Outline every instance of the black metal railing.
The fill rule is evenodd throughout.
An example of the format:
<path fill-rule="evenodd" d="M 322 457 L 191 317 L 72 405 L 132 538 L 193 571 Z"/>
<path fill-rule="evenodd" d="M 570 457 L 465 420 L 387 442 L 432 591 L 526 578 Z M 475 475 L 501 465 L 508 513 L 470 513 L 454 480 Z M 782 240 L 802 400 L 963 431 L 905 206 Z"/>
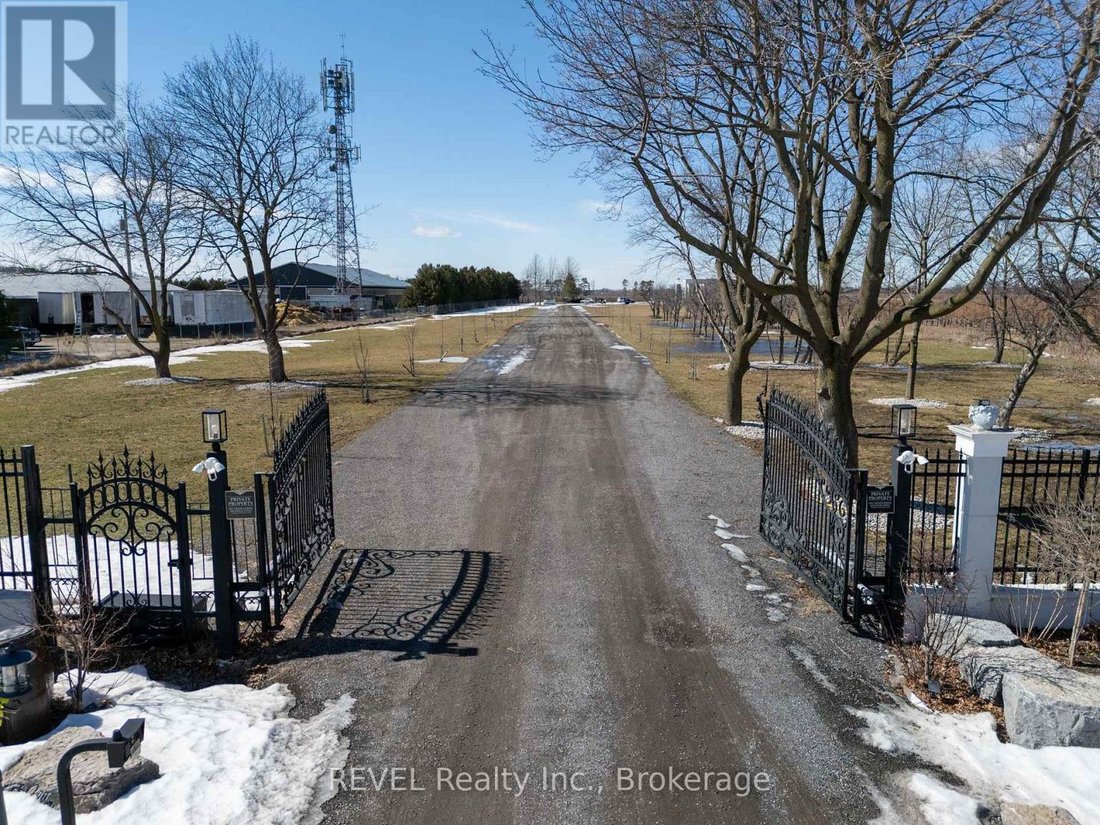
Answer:
<path fill-rule="evenodd" d="M 1100 495 L 1100 458 L 1094 450 L 1085 448 L 1014 448 L 1003 462 L 994 576 L 1002 584 L 1043 584 L 1060 583 L 1055 564 L 1045 553 L 1041 539 L 1046 527 L 1043 519 L 1050 510 L 1071 503 L 1092 507 L 1097 506 Z"/>
<path fill-rule="evenodd" d="M 957 571 L 957 542 L 955 526 L 956 501 L 960 478 L 965 474 L 965 457 L 951 449 L 938 449 L 927 454 L 928 464 L 913 463 L 909 520 L 908 558 L 905 568 L 907 583 L 933 583 Z"/>
<path fill-rule="evenodd" d="M 335 537 L 329 407 L 324 391 L 320 390 L 304 404 L 275 445 L 273 472 L 257 481 L 258 488 L 263 488 L 266 502 L 266 524 L 271 545 L 262 542 L 260 550 L 265 557 L 270 549 L 269 573 L 265 578 L 270 584 L 275 624 L 280 623 L 319 561 L 330 548 Z"/>

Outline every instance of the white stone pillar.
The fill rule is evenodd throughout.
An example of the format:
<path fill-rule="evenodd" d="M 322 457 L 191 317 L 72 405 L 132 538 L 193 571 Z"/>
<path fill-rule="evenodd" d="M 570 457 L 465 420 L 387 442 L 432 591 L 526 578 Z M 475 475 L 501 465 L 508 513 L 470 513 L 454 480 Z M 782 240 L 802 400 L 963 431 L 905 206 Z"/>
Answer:
<path fill-rule="evenodd" d="M 1010 442 L 1021 434 L 1015 430 L 982 430 L 969 425 L 949 425 L 956 438 L 955 449 L 965 457 L 965 472 L 958 480 L 954 529 L 960 587 L 966 589 L 966 614 L 980 618 L 990 618 L 992 602 L 993 572 L 997 533 L 997 516 L 999 507 L 1003 459 L 1007 456 Z"/>

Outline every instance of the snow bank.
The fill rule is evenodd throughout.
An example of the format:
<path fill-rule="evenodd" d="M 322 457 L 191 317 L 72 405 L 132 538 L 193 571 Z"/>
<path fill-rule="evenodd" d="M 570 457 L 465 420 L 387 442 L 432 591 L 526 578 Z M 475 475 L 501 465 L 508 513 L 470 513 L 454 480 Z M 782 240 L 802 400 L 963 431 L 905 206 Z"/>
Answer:
<path fill-rule="evenodd" d="M 176 544 L 173 540 L 151 541 L 144 546 L 145 556 L 132 555 L 128 545 L 96 536 L 88 542 L 89 564 L 92 592 L 105 597 L 115 591 L 144 595 L 178 595 L 180 591 L 179 568 L 170 564 L 177 556 Z M 74 536 L 62 534 L 49 536 L 47 549 L 52 573 L 54 596 L 62 602 L 71 601 L 78 568 Z M 0 570 L 27 570 L 30 564 L 24 559 L 30 545 L 28 536 L 0 539 Z M 197 551 L 191 546 L 191 579 L 193 591 L 212 590 L 213 558 Z M 7 577 L 4 587 L 13 590 L 30 590 L 29 577 Z M 234 570 L 234 581 L 245 580 L 248 576 Z"/>
<path fill-rule="evenodd" d="M 449 318 L 484 315 L 503 313 L 510 313 L 535 307 L 534 303 L 526 303 L 509 306 L 503 306 L 439 315 L 434 315 L 430 316 L 432 320 L 443 320 Z"/>
<path fill-rule="evenodd" d="M 112 699 L 114 705 L 95 712 L 69 715 L 60 727 L 89 725 L 108 735 L 130 717 L 145 717 L 147 730 L 141 753 L 159 764 L 162 777 L 134 789 L 99 812 L 80 816 L 80 825 L 117 825 L 121 823 L 145 823 L 152 825 L 285 825 L 321 822 L 319 807 L 330 795 L 327 778 L 347 760 L 348 747 L 340 732 L 350 723 L 354 701 L 348 694 L 328 703 L 316 716 L 302 720 L 288 718 L 295 699 L 284 684 L 256 690 L 240 685 L 220 685 L 188 693 L 148 679 L 139 667 L 124 674 L 96 674 L 89 686 Z M 58 813 L 23 792 L 5 795 L 10 820 L 25 825 L 56 825 Z M 7 770 L 22 753 L 38 743 L 0 748 L 0 768 Z"/>
<path fill-rule="evenodd" d="M 890 397 L 886 398 L 880 398 L 870 399 L 869 403 L 879 406 L 890 407 L 901 404 L 909 404 L 921 408 L 943 409 L 950 405 L 946 402 L 937 400 L 919 399 L 907 399 L 900 397 Z"/>
<path fill-rule="evenodd" d="M 994 719 L 990 714 L 958 715 L 925 712 L 907 705 L 876 711 L 849 709 L 868 726 L 860 733 L 866 742 L 888 753 L 912 754 L 955 775 L 968 784 L 971 797 L 992 806 L 1004 802 L 1057 806 L 1067 809 L 1081 822 L 1100 822 L 1100 795 L 1096 791 L 1096 779 L 1100 774 L 1100 749 L 1053 747 L 1033 749 L 1000 742 L 996 735 Z M 925 804 L 935 806 L 935 801 L 928 797 Z"/>
<path fill-rule="evenodd" d="M 609 347 L 614 350 L 631 351 L 636 351 L 634 347 L 626 344 L 613 344 Z"/>

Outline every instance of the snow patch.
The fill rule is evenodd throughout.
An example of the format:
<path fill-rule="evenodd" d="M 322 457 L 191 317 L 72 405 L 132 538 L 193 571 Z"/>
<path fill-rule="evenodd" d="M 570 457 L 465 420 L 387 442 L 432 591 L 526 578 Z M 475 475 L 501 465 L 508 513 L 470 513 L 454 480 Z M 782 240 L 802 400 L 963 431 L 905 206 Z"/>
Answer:
<path fill-rule="evenodd" d="M 189 693 L 149 679 L 137 668 L 125 674 L 95 674 L 90 685 L 96 690 L 118 682 L 101 696 L 113 704 L 95 712 L 69 715 L 59 727 L 88 725 L 109 734 L 129 718 L 142 717 L 147 721 L 142 753 L 160 765 L 162 777 L 135 788 L 100 812 L 80 816 L 81 825 L 111 825 L 142 822 L 164 825 L 227 825 L 246 822 L 252 825 L 276 825 L 321 822 L 320 805 L 333 795 L 327 778 L 347 761 L 348 745 L 340 733 L 351 723 L 354 699 L 347 694 L 325 704 L 323 709 L 307 720 L 288 717 L 295 701 L 287 686 L 279 684 L 258 691 L 239 684 L 218 685 Z M 6 799 L 10 820 L 25 825 L 55 825 L 58 813 L 28 794 L 8 792 Z M 41 741 L 0 748 L 0 766 L 6 771 L 22 753 L 39 745 Z"/>
<path fill-rule="evenodd" d="M 1100 397 L 1095 397 L 1087 399 L 1084 403 L 1087 406 L 1100 406 Z"/>
<path fill-rule="evenodd" d="M 423 364 L 440 363 L 459 364 L 466 363 L 469 359 L 464 356 L 444 356 L 439 358 L 417 360 L 417 363 Z"/>
<path fill-rule="evenodd" d="M 731 525 L 727 522 L 719 517 L 713 514 L 709 514 L 707 518 L 715 522 L 715 527 L 722 529 L 728 529 Z"/>
<path fill-rule="evenodd" d="M 890 407 L 900 404 L 909 404 L 921 408 L 943 409 L 950 405 L 946 402 L 937 400 L 921 399 L 907 399 L 899 397 L 892 397 L 888 398 L 882 398 L 870 399 L 869 403 L 879 406 Z"/>
<path fill-rule="evenodd" d="M 729 543 L 722 543 L 722 548 L 726 550 L 729 556 L 735 561 L 741 563 L 747 563 L 748 559 L 747 555 L 739 546 Z"/>
<path fill-rule="evenodd" d="M 127 368 L 139 368 L 154 369 L 154 362 L 152 356 L 129 356 L 127 357 L 94 362 L 78 366 L 0 378 L 0 393 L 27 386 L 31 386 L 46 378 L 61 376 L 73 378 L 79 373 L 95 370 Z M 244 352 L 266 353 L 266 343 L 261 339 L 253 339 L 234 343 L 193 347 L 170 355 L 170 365 L 175 366 L 182 364 L 193 363 L 199 360 L 198 356 L 223 353 Z M 283 349 L 307 348 L 316 344 L 330 343 L 331 339 L 284 338 L 280 342 Z"/>
<path fill-rule="evenodd" d="M 505 361 L 497 368 L 494 370 L 498 375 L 502 375 L 510 373 L 526 362 L 530 360 L 531 350 L 527 347 L 522 347 L 515 354 Z"/>
<path fill-rule="evenodd" d="M 834 694 L 838 693 L 837 687 L 820 668 L 818 664 L 809 651 L 802 647 L 798 646 L 791 646 L 789 650 L 795 658 L 807 671 L 815 681 L 829 692 Z"/>
<path fill-rule="evenodd" d="M 927 821 L 936 825 L 980 825 L 977 802 L 964 794 L 952 789 L 933 777 L 919 772 L 913 774 L 909 783 L 909 788 L 920 801 L 920 808 Z"/>
<path fill-rule="evenodd" d="M 745 585 L 745 589 L 750 592 L 766 592 L 769 590 L 768 586 L 758 582 L 750 582 Z"/>
<path fill-rule="evenodd" d="M 994 808 L 1002 802 L 1057 806 L 1067 809 L 1081 822 L 1100 822 L 1100 796 L 1096 792 L 1096 778 L 1100 773 L 1100 749 L 1072 747 L 1045 747 L 1032 750 L 998 740 L 994 719 L 989 713 L 958 715 L 925 712 L 910 706 L 902 705 L 877 711 L 849 709 L 867 725 L 861 734 L 867 743 L 888 753 L 912 754 L 953 774 L 968 784 L 972 796 Z"/>
<path fill-rule="evenodd" d="M 634 347 L 626 344 L 613 344 L 609 347 L 614 350 L 636 351 Z"/>
<path fill-rule="evenodd" d="M 502 313 L 512 313 L 527 309 L 534 308 L 536 304 L 530 303 L 495 307 L 465 311 L 440 315 L 438 314 L 430 316 L 432 320 L 444 320 L 448 318 L 486 315 Z"/>
<path fill-rule="evenodd" d="M 713 531 L 716 536 L 724 541 L 730 540 L 734 537 L 733 533 L 732 533 L 725 529 L 718 527 Z M 728 523 L 726 526 L 729 527 Z"/>

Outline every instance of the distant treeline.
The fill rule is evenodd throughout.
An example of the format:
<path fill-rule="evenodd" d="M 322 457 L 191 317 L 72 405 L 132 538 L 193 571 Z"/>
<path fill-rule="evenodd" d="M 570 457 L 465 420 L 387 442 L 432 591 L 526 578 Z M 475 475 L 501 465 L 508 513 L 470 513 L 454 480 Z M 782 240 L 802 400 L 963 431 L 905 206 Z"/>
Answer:
<path fill-rule="evenodd" d="M 472 266 L 457 268 L 448 264 L 425 264 L 420 266 L 404 294 L 403 306 L 439 305 L 498 300 L 516 300 L 522 293 L 522 288 L 516 277 L 510 272 L 503 272 L 487 267 L 476 268 Z"/>

